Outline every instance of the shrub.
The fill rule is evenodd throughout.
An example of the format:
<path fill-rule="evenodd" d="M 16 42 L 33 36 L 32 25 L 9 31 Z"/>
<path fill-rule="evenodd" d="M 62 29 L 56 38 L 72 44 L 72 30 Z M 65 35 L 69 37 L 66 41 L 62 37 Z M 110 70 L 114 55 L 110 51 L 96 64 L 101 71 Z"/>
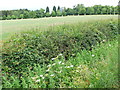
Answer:
<path fill-rule="evenodd" d="M 91 22 L 85 23 L 80 23 L 72 25 L 73 24 L 67 25 L 62 25 L 53 27 L 48 29 L 48 31 L 42 32 L 34 31 L 28 32 L 24 32 L 13 37 L 7 42 L 5 43 L 4 44 L 2 55 L 3 63 L 3 67 L 6 72 L 18 73 L 26 71 L 26 67 L 30 67 L 33 66 L 34 63 L 39 64 L 45 64 L 49 63 L 49 60 L 53 60 L 55 58 L 60 54 L 63 54 L 63 56 L 67 61 L 72 55 L 72 57 L 76 56 L 76 52 L 77 53 L 84 49 L 91 50 L 92 50 L 93 46 L 94 46 L 98 43 L 113 39 L 117 34 L 118 27 L 117 29 L 117 23 L 114 21 L 110 21 L 108 20 L 106 21 Z"/>

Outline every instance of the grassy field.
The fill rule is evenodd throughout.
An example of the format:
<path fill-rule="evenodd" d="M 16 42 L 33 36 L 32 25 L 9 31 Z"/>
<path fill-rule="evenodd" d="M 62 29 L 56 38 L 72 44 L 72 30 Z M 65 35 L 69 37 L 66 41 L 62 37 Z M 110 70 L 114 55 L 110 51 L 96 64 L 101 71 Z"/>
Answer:
<path fill-rule="evenodd" d="M 1 36 L 0 40 L 9 38 L 12 34 L 17 33 L 23 31 L 31 30 L 35 29 L 39 29 L 40 31 L 44 31 L 47 27 L 52 26 L 63 24 L 67 24 L 81 22 L 85 22 L 97 20 L 110 19 L 115 18 L 113 19 L 117 19 L 119 17 L 116 15 L 94 15 L 90 16 L 74 16 L 58 17 L 43 18 L 35 19 L 31 19 L 15 20 L 5 20 L 0 22 L 1 24 L 2 22 L 2 32 L 0 32 L 0 38 Z"/>

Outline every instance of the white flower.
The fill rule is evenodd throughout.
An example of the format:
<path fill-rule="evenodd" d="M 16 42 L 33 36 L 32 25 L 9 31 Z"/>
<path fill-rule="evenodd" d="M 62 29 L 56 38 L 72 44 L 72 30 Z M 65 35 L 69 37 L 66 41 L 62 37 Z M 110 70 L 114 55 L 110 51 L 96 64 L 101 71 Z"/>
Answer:
<path fill-rule="evenodd" d="M 63 62 L 62 64 L 64 64 Z"/>
<path fill-rule="evenodd" d="M 108 45 L 111 46 L 111 44 Z"/>
<path fill-rule="evenodd" d="M 40 77 L 43 77 L 43 75 L 40 75 Z"/>
<path fill-rule="evenodd" d="M 104 43 L 106 40 L 103 40 Z"/>
<path fill-rule="evenodd" d="M 79 72 L 77 69 L 76 72 Z"/>
<path fill-rule="evenodd" d="M 42 77 L 43 80 L 45 77 Z"/>
<path fill-rule="evenodd" d="M 58 62 L 58 64 L 62 63 L 60 62 L 62 61 Z"/>
<path fill-rule="evenodd" d="M 46 72 L 50 71 L 48 70 L 50 69 L 46 70 Z"/>
<path fill-rule="evenodd" d="M 80 68 L 83 66 L 81 65 L 79 66 L 77 67 Z"/>
<path fill-rule="evenodd" d="M 38 77 L 37 75 L 36 77 L 32 77 L 33 80 L 37 79 Z"/>
<path fill-rule="evenodd" d="M 54 74 L 49 75 L 52 76 L 54 76 Z"/>
<path fill-rule="evenodd" d="M 59 54 L 59 56 L 62 56 L 62 54 Z"/>
<path fill-rule="evenodd" d="M 54 66 L 55 64 L 56 63 L 51 64 Z"/>
<path fill-rule="evenodd" d="M 48 65 L 49 68 L 51 65 Z"/>
<path fill-rule="evenodd" d="M 69 66 L 72 67 L 73 67 L 73 65 Z"/>
<path fill-rule="evenodd" d="M 70 68 L 70 66 L 66 66 L 65 68 Z"/>
<path fill-rule="evenodd" d="M 95 55 L 92 55 L 93 58 Z"/>
<path fill-rule="evenodd" d="M 36 82 L 40 82 L 40 79 L 39 79 L 37 80 L 36 81 Z"/>
<path fill-rule="evenodd" d="M 58 72 L 61 73 L 63 71 Z"/>
<path fill-rule="evenodd" d="M 55 60 L 57 58 L 53 58 L 50 60 Z"/>

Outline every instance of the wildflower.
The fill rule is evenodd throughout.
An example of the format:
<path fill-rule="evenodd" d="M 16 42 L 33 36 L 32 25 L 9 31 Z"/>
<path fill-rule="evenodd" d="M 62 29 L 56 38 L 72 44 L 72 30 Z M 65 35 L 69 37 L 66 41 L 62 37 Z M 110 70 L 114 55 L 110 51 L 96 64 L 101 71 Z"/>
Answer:
<path fill-rule="evenodd" d="M 103 40 L 104 43 L 106 40 Z"/>
<path fill-rule="evenodd" d="M 63 62 L 62 64 L 64 64 Z"/>
<path fill-rule="evenodd" d="M 69 66 L 72 67 L 73 67 L 73 65 Z"/>
<path fill-rule="evenodd" d="M 56 63 L 51 64 L 54 66 L 55 64 Z"/>
<path fill-rule="evenodd" d="M 40 82 L 40 79 L 39 79 L 37 80 L 36 81 L 36 82 Z"/>
<path fill-rule="evenodd" d="M 62 56 L 62 54 L 59 54 L 59 56 Z"/>
<path fill-rule="evenodd" d="M 43 80 L 45 77 L 42 77 Z"/>
<path fill-rule="evenodd" d="M 60 64 L 61 64 L 61 60 L 60 62 L 57 63 Z"/>
<path fill-rule="evenodd" d="M 33 80 L 37 79 L 38 77 L 37 75 L 36 77 L 32 77 Z"/>
<path fill-rule="evenodd" d="M 43 75 L 40 75 L 40 77 L 43 77 Z"/>
<path fill-rule="evenodd" d="M 54 74 L 49 75 L 52 76 L 54 76 Z"/>
<path fill-rule="evenodd" d="M 79 72 L 77 69 L 76 72 Z"/>
<path fill-rule="evenodd" d="M 46 70 L 46 72 L 50 71 L 48 70 L 50 69 Z"/>
<path fill-rule="evenodd" d="M 66 66 L 65 68 L 70 68 L 70 66 Z"/>
<path fill-rule="evenodd" d="M 49 68 L 51 65 L 48 65 Z"/>
<path fill-rule="evenodd" d="M 57 58 L 53 58 L 50 60 L 55 60 Z"/>
<path fill-rule="evenodd" d="M 79 68 L 83 67 L 81 66 L 81 65 L 77 67 Z"/>
<path fill-rule="evenodd" d="M 95 55 L 92 55 L 93 58 Z"/>
<path fill-rule="evenodd" d="M 111 46 L 111 44 L 108 45 Z"/>
<path fill-rule="evenodd" d="M 58 72 L 61 73 L 63 71 Z"/>

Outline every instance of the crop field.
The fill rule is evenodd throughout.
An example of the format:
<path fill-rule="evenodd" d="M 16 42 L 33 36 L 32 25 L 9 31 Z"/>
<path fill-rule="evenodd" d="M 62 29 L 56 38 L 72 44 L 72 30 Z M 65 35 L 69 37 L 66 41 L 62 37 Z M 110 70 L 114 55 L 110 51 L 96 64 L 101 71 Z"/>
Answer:
<path fill-rule="evenodd" d="M 54 17 L 35 19 L 13 20 L 6 20 L 2 21 L 2 30 L 3 30 L 1 34 L 3 42 L 1 53 L 2 53 L 2 86 L 1 88 L 119 88 L 118 71 L 118 40 L 119 36 L 118 31 L 118 15 L 87 15 L 85 16 L 74 16 L 58 17 Z"/>
<path fill-rule="evenodd" d="M 53 17 L 45 18 L 35 19 L 31 19 L 15 20 L 5 20 L 0 22 L 1 24 L 2 22 L 2 32 L 0 32 L 0 40 L 8 38 L 13 34 L 16 33 L 23 31 L 28 31 L 26 30 L 30 31 L 29 30 L 37 29 L 41 31 L 44 31 L 47 27 L 52 26 L 63 24 L 82 22 L 85 22 L 97 20 L 108 19 L 112 19 L 112 18 L 116 19 L 119 17 L 116 15 L 93 15 L 89 16 L 91 15 L 86 16 L 82 15 L 84 16 L 74 16 L 58 17 Z M 39 29 L 40 28 L 42 29 Z"/>

